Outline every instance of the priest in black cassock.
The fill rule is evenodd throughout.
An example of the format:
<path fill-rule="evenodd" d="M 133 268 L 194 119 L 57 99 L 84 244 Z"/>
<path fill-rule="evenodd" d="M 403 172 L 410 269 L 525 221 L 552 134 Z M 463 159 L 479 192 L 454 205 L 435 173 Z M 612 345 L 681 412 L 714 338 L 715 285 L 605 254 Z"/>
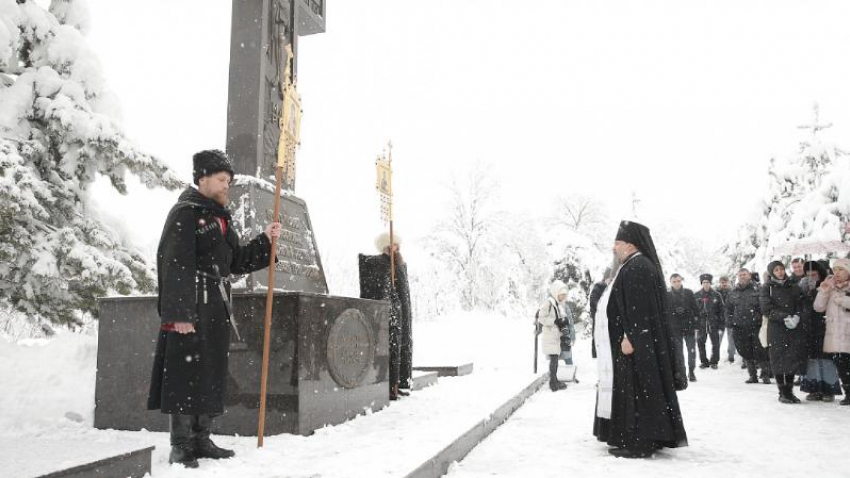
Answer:
<path fill-rule="evenodd" d="M 660 448 L 687 446 L 687 440 L 676 392 L 685 389 L 688 384 L 681 344 L 677 340 L 667 301 L 667 294 L 659 259 L 648 228 L 635 222 L 622 221 L 613 248 L 620 265 L 612 283 L 600 299 L 595 318 L 596 327 L 594 333 L 597 348 L 599 379 L 593 435 L 615 448 L 608 450 L 614 456 L 628 458 L 647 458 Z"/>

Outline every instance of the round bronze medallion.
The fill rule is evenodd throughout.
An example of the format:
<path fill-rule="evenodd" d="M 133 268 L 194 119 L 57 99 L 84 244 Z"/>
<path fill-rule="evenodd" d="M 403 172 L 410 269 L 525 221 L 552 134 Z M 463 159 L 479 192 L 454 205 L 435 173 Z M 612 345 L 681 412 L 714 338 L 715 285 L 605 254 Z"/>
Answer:
<path fill-rule="evenodd" d="M 347 309 L 335 320 L 329 331 L 327 343 L 327 354 L 329 371 L 334 380 L 342 387 L 348 389 L 357 387 L 361 382 L 373 364 L 375 353 L 375 342 L 372 329 L 360 311 L 356 309 Z"/>

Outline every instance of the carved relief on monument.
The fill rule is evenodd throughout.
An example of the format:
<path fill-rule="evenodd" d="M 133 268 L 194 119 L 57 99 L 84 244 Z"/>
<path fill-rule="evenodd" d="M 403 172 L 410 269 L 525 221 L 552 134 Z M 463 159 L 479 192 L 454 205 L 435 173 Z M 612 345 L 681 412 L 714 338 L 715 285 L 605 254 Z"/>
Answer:
<path fill-rule="evenodd" d="M 361 384 L 367 373 L 373 366 L 375 355 L 375 340 L 372 328 L 358 309 L 347 309 L 335 320 L 328 334 L 327 347 L 328 369 L 333 379 L 341 386 L 348 389 L 356 387 Z"/>

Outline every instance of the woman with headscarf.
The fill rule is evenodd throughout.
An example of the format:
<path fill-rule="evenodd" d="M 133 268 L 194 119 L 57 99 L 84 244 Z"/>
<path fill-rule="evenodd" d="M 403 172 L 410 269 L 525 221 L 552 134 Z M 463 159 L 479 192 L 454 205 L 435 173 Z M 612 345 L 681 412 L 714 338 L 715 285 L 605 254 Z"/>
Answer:
<path fill-rule="evenodd" d="M 819 312 L 825 312 L 826 317 L 823 347 L 824 352 L 831 355 L 838 370 L 845 396 L 840 405 L 850 405 L 850 259 L 838 259 L 833 265 L 834 275 L 827 277 L 820 285 L 817 297 L 814 303 L 814 309 Z"/>
<path fill-rule="evenodd" d="M 779 391 L 779 401 L 783 403 L 801 403 L 793 393 L 794 376 L 804 372 L 806 364 L 806 325 L 801 319 L 802 308 L 801 291 L 798 285 L 787 276 L 784 264 L 778 260 L 768 264 L 768 279 L 762 287 L 760 301 L 762 314 L 768 317 L 768 337 L 770 365 L 775 377 Z"/>
<path fill-rule="evenodd" d="M 830 354 L 825 353 L 823 349 L 826 326 L 824 313 L 814 310 L 814 304 L 819 292 L 819 287 L 828 275 L 826 266 L 816 261 L 809 261 L 804 264 L 805 277 L 799 281 L 799 285 L 803 293 L 802 310 L 802 319 L 809 327 L 807 337 L 807 368 L 806 373 L 801 379 L 800 391 L 807 393 L 806 400 L 832 402 L 835 395 L 841 395 L 838 372 Z"/>
<path fill-rule="evenodd" d="M 562 352 L 562 337 L 564 333 L 569 334 L 569 326 L 565 302 L 568 294 L 568 289 L 565 283 L 556 279 L 549 288 L 549 298 L 538 308 L 537 319 L 541 326 L 542 353 L 549 358 L 549 384 L 552 391 L 567 389 L 566 383 L 557 380 L 558 361 Z"/>

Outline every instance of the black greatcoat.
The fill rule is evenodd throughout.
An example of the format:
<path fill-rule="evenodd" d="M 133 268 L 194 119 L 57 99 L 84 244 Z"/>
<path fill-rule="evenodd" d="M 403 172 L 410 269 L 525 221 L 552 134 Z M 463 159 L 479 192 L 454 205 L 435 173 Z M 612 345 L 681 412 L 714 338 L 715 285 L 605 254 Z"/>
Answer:
<path fill-rule="evenodd" d="M 762 287 L 760 299 L 761 310 L 763 314 L 768 316 L 768 339 L 771 370 L 774 374 L 805 374 L 807 361 L 807 333 L 808 325 L 802 312 L 802 294 L 798 285 L 790 280 L 782 282 L 772 279 Z M 795 329 L 788 329 L 784 323 L 784 319 L 791 315 L 797 315 L 802 318 Z"/>
<path fill-rule="evenodd" d="M 390 377 L 390 385 L 398 382 L 401 388 L 410 388 L 412 384 L 412 355 L 413 351 L 412 328 L 412 315 L 410 290 L 406 263 L 396 260 L 395 265 L 395 288 L 391 287 L 390 258 L 386 253 L 376 255 L 359 255 L 361 298 L 389 301 L 391 306 L 389 315 Z"/>
<path fill-rule="evenodd" d="M 219 289 L 218 281 L 202 274 L 227 278 L 231 274 L 246 274 L 269 266 L 271 243 L 265 234 L 260 234 L 245 246 L 240 245 L 238 235 L 232 226 L 230 212 L 191 187 L 184 191 L 166 219 L 157 254 L 159 297 L 158 309 L 162 323 L 193 322 L 196 332 L 184 335 L 173 331 L 160 330 L 155 353 L 147 409 L 158 409 L 167 414 L 214 415 L 222 413 L 226 390 L 230 328 L 226 307 Z M 222 230 L 216 217 L 226 220 L 226 235 Z"/>
<path fill-rule="evenodd" d="M 594 417 L 594 436 L 614 447 L 629 447 L 652 443 L 662 447 L 687 446 L 687 438 L 675 390 L 685 388 L 687 384 L 682 358 L 677 356 L 677 350 L 681 352 L 680 341 L 669 318 L 666 302 L 666 291 L 657 266 L 644 255 L 637 255 L 626 261 L 613 284 L 608 307 L 610 345 L 613 359 L 613 392 L 611 420 Z M 632 355 L 624 355 L 621 350 L 621 341 L 625 333 L 635 349 Z"/>

